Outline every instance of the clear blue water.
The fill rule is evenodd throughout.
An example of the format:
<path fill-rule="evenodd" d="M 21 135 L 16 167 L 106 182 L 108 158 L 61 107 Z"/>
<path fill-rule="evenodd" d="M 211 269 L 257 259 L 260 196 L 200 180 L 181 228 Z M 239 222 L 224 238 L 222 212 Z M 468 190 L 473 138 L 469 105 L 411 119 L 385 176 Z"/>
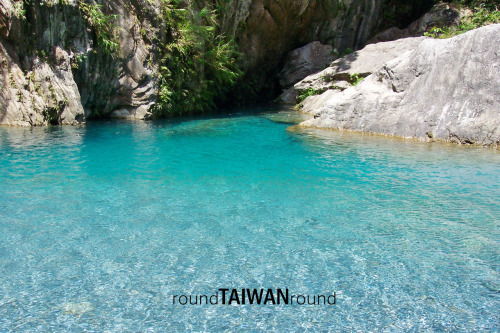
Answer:
<path fill-rule="evenodd" d="M 500 331 L 500 154 L 495 150 L 426 143 L 326 131 L 288 128 L 295 121 L 292 113 L 242 112 L 225 117 L 169 122 L 113 122 L 91 123 L 84 127 L 22 128 L 0 128 L 0 331 L 57 332 L 157 332 L 180 331 L 348 331 L 436 331 Z M 336 291 L 337 303 L 333 306 L 205 306 L 172 306 L 172 294 L 211 294 L 221 288 L 288 288 L 291 293 L 312 295 Z"/>

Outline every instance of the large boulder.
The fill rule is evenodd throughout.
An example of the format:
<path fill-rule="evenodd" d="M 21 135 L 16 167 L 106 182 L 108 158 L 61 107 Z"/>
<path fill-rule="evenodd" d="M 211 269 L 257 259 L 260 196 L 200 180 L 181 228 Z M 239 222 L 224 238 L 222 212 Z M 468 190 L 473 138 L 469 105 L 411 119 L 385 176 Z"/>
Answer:
<path fill-rule="evenodd" d="M 294 95 L 289 92 L 285 92 L 292 96 L 300 96 L 304 91 L 313 90 L 318 94 L 329 90 L 329 96 L 333 96 L 352 86 L 360 79 L 368 76 L 377 70 L 388 61 L 396 58 L 409 49 L 415 47 L 422 41 L 424 37 L 413 38 L 385 43 L 373 44 L 368 45 L 361 50 L 354 52 L 332 62 L 329 67 L 321 71 L 306 77 L 293 86 Z M 318 98 L 315 96 L 310 96 L 300 105 L 301 109 L 306 113 L 316 108 Z M 286 100 L 295 104 L 297 100 Z M 285 100 L 285 96 L 281 99 Z"/>
<path fill-rule="evenodd" d="M 18 62 L 14 61 L 5 50 L 4 46 L 0 44 L 0 84 L 2 88 L 0 92 L 0 123 L 10 125 L 19 125 L 23 126 L 50 124 L 77 124 L 84 120 L 84 113 L 79 92 L 72 73 L 70 59 L 68 53 L 59 47 L 54 48 L 51 57 L 58 66 L 51 66 L 38 58 L 34 59 L 31 69 L 25 72 L 21 68 Z"/>
<path fill-rule="evenodd" d="M 288 54 L 283 67 L 278 76 L 282 88 L 287 89 L 304 78 L 325 68 L 335 59 L 335 55 L 332 46 L 328 45 L 324 45 L 317 41 L 315 41 L 292 51 Z"/>
<path fill-rule="evenodd" d="M 442 40 L 426 38 L 416 45 L 409 45 L 408 50 L 395 59 L 389 61 L 354 87 L 349 88 L 331 98 L 315 97 L 323 99 L 324 103 L 309 111 L 315 117 L 299 125 L 334 129 L 362 131 L 401 137 L 485 145 L 498 147 L 500 140 L 500 52 L 493 45 L 500 45 L 500 24 L 483 27 L 453 38 Z"/>
<path fill-rule="evenodd" d="M 19 125 L 72 124 L 76 124 L 83 121 L 85 117 L 84 109 L 81 103 L 81 97 L 72 70 L 71 55 L 56 43 L 49 42 L 64 30 L 70 30 L 61 24 L 61 19 L 67 15 L 76 14 L 71 9 L 60 13 L 58 17 L 49 16 L 45 21 L 46 25 L 34 25 L 19 13 L 21 3 L 8 0 L 0 0 L 0 87 L 0 124 Z M 28 26 L 33 28 L 32 34 L 27 34 L 24 29 Z M 35 31 L 43 29 L 44 34 L 38 36 Z M 36 49 L 40 44 L 44 44 L 44 48 Z"/>
<path fill-rule="evenodd" d="M 224 2 L 225 9 L 222 18 L 222 26 L 229 36 L 234 36 L 239 46 L 242 57 L 241 64 L 247 75 L 243 82 L 251 84 L 258 96 L 270 97 L 279 91 L 270 91 L 274 84 L 279 87 L 276 77 L 285 58 L 290 51 L 314 41 L 318 41 L 341 51 L 347 48 L 358 49 L 365 45 L 378 21 L 382 0 L 357 0 L 335 1 L 311 0 L 229 0 Z M 271 92 L 270 96 L 265 96 L 267 92 Z"/>
<path fill-rule="evenodd" d="M 106 15 L 116 14 L 117 19 L 115 23 L 120 47 L 116 54 L 107 54 L 98 49 L 96 34 L 83 17 L 76 1 L 70 1 L 51 3 L 41 2 L 17 2 L 10 0 L 0 0 L 0 56 L 3 88 L 0 92 L 0 124 L 23 125 L 72 124 L 84 122 L 87 117 L 99 115 L 113 115 L 124 117 L 143 118 L 156 100 L 156 89 L 154 79 L 154 69 L 146 60 L 152 56 L 151 45 L 146 44 L 140 30 L 141 25 L 146 25 L 158 17 L 154 6 L 138 1 L 131 2 L 118 0 L 108 1 L 102 8 Z M 146 15 L 142 21 L 138 19 L 139 15 Z M 150 33 L 157 33 L 157 29 Z"/>

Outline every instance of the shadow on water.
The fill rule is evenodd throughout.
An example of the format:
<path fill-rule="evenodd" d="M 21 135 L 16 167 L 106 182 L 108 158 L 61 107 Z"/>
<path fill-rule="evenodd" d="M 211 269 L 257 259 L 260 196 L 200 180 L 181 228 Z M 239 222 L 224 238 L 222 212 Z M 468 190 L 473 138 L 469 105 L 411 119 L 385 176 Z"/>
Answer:
<path fill-rule="evenodd" d="M 176 134 L 188 135 L 197 129 L 202 130 L 212 127 L 213 131 L 223 130 L 221 121 L 229 121 L 248 117 L 265 115 L 267 118 L 274 114 L 278 114 L 283 111 L 291 111 L 288 107 L 279 105 L 260 104 L 251 106 L 220 109 L 213 113 L 164 119 L 151 120 L 117 119 L 113 118 L 90 120 L 83 125 L 74 126 L 66 125 L 53 125 L 37 127 L 5 126 L 0 127 L 0 149 L 5 147 L 34 149 L 48 145 L 59 146 L 82 145 L 86 139 L 94 139 L 102 141 L 102 144 L 106 144 L 105 139 L 110 139 L 113 133 L 127 132 L 147 134 L 149 129 L 156 128 L 163 128 Z M 287 121 L 283 124 L 295 124 L 295 122 Z"/>
<path fill-rule="evenodd" d="M 245 117 L 252 116 L 257 116 L 270 113 L 277 113 L 281 111 L 293 111 L 289 106 L 276 104 L 256 104 L 254 105 L 228 107 L 220 108 L 212 112 L 208 112 L 203 114 L 187 115 L 176 116 L 169 118 L 154 119 L 150 120 L 128 119 L 113 118 L 91 119 L 86 122 L 86 126 L 91 127 L 103 125 L 118 124 L 124 124 L 143 123 L 151 126 L 176 125 L 191 121 L 208 120 Z"/>
<path fill-rule="evenodd" d="M 220 109 L 218 113 L 193 116 L 179 117 L 172 119 L 150 120 L 110 119 L 89 121 L 86 125 L 76 126 L 18 127 L 0 127 L 0 149 L 28 149 L 34 151 L 41 148 L 58 147 L 82 147 L 91 142 L 97 141 L 101 147 L 111 147 L 125 137 L 131 137 L 154 150 L 154 145 L 166 139 L 188 137 L 196 138 L 217 137 L 240 137 L 238 141 L 248 134 L 246 124 L 253 123 L 252 127 L 257 126 L 259 133 L 269 128 L 264 122 L 270 122 L 280 125 L 276 133 L 286 129 L 287 138 L 297 142 L 308 150 L 320 152 L 330 151 L 334 147 L 359 151 L 382 151 L 389 155 L 402 157 L 419 156 L 419 159 L 426 160 L 426 156 L 440 156 L 444 159 L 453 160 L 453 155 L 460 156 L 471 154 L 475 155 L 475 159 L 491 158 L 491 150 L 475 146 L 463 146 L 438 142 L 426 142 L 362 133 L 325 130 L 295 126 L 309 117 L 287 106 L 263 104 L 245 107 Z M 493 151 L 493 155 L 500 156 L 497 151 Z"/>

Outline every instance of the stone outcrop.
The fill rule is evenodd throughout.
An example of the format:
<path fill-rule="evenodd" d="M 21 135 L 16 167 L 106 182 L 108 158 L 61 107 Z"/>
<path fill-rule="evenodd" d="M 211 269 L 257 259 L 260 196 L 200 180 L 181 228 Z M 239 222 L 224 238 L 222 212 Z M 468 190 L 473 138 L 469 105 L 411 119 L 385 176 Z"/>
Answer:
<path fill-rule="evenodd" d="M 98 50 L 96 34 L 82 17 L 76 1 L 67 1 L 63 3 L 51 4 L 34 1 L 26 8 L 23 14 L 15 13 L 21 3 L 9 0 L 0 0 L 0 53 L 2 89 L 0 93 L 0 124 L 23 125 L 72 124 L 84 122 L 87 117 L 94 115 L 114 115 L 125 117 L 143 118 L 157 97 L 153 79 L 154 69 L 147 64 L 147 60 L 151 53 L 140 32 L 141 24 L 148 25 L 148 19 L 138 19 L 149 7 L 144 3 L 115 0 L 106 2 L 102 9 L 107 15 L 116 14 L 118 35 L 120 46 L 118 53 L 112 56 Z M 154 5 L 149 8 L 154 13 Z M 150 20 L 156 17 L 152 14 Z"/>
<path fill-rule="evenodd" d="M 157 91 L 155 77 L 157 72 L 156 59 L 158 55 L 153 39 L 161 43 L 160 32 L 161 28 L 159 12 L 159 7 L 157 1 L 148 1 L 136 0 L 132 1 L 120 0 L 106 1 L 105 13 L 115 15 L 118 34 L 119 50 L 118 54 L 113 56 L 98 54 L 90 54 L 87 61 L 83 62 L 81 66 L 75 70 L 77 77 L 77 81 L 82 97 L 82 102 L 85 108 L 90 114 L 98 112 L 109 114 L 113 117 L 143 119 L 150 111 L 156 100 Z"/>
<path fill-rule="evenodd" d="M 19 63 L 10 58 L 3 45 L 0 44 L 0 59 L 1 67 L 0 84 L 2 88 L 0 92 L 0 124 L 14 125 L 67 124 L 76 124 L 84 120 L 84 110 L 81 103 L 80 95 L 71 70 L 69 55 L 60 48 L 54 48 L 54 57 L 57 58 L 58 65 L 54 67 L 37 58 L 33 60 L 29 71 L 24 71 Z"/>
<path fill-rule="evenodd" d="M 84 110 L 80 101 L 80 95 L 72 71 L 70 56 L 66 50 L 51 43 L 57 36 L 60 21 L 51 16 L 45 21 L 47 31 L 44 35 L 38 36 L 40 40 L 35 41 L 32 35 L 27 35 L 23 28 L 25 22 L 14 15 L 16 8 L 12 1 L 0 0 L 0 80 L 0 123 L 15 125 L 37 125 L 51 123 L 74 124 L 84 120 Z M 36 44 L 45 46 L 41 52 L 32 51 Z M 76 14 L 71 11 L 65 11 L 58 16 L 63 17 Z M 34 30 L 43 28 L 41 22 L 39 26 L 33 26 Z M 53 35 L 48 34 L 53 31 Z"/>
<path fill-rule="evenodd" d="M 300 125 L 334 129 L 362 131 L 394 136 L 461 143 L 479 144 L 487 146 L 498 146 L 500 142 L 500 54 L 494 45 L 500 45 L 500 25 L 489 25 L 452 38 L 443 40 L 426 38 L 414 45 L 415 39 L 409 39 L 408 49 L 398 57 L 385 63 L 358 84 L 339 93 L 326 92 L 319 96 L 308 97 L 304 104 L 305 110 L 314 115 L 313 119 L 304 122 Z M 392 43 L 380 43 L 381 48 L 385 45 L 391 47 Z"/>
<path fill-rule="evenodd" d="M 0 0 L 0 51 L 2 90 L 0 94 L 0 124 L 31 125 L 44 125 L 50 123 L 71 124 L 81 122 L 92 116 L 108 116 L 142 118 L 148 115 L 156 100 L 157 88 L 156 84 L 159 45 L 164 42 L 164 25 L 160 13 L 160 0 L 115 0 L 103 1 L 102 11 L 107 15 L 117 15 L 116 21 L 120 50 L 113 56 L 102 53 L 97 44 L 97 33 L 80 14 L 77 0 L 24 2 L 26 12 L 20 15 L 19 9 L 23 2 L 19 0 Z M 316 40 L 330 44 L 339 49 L 358 47 L 366 42 L 378 18 L 381 0 L 349 0 L 341 3 L 315 0 L 230 0 L 222 2 L 208 1 L 200 4 L 214 7 L 224 4 L 219 16 L 222 31 L 237 41 L 241 54 L 241 69 L 248 74 L 242 81 L 248 85 L 240 94 L 249 96 L 247 89 L 254 91 L 254 96 L 263 96 L 275 79 L 279 66 L 291 50 Z"/>
<path fill-rule="evenodd" d="M 430 11 L 412 23 L 404 29 L 400 29 L 397 27 L 392 27 L 383 31 L 370 39 L 368 42 L 369 44 L 374 43 L 397 40 L 397 39 L 422 36 L 433 28 L 438 27 L 458 26 L 463 17 L 469 13 L 460 9 L 457 5 L 441 2 L 433 6 Z"/>
<path fill-rule="evenodd" d="M 293 85 L 309 75 L 317 72 L 329 66 L 329 65 L 334 59 L 338 58 L 334 52 L 333 48 L 329 45 L 324 45 L 317 41 L 315 41 L 293 51 L 288 54 L 283 67 L 278 76 L 281 88 L 285 91 L 280 98 L 283 103 L 295 103 L 297 96 Z"/>
<path fill-rule="evenodd" d="M 416 47 L 425 37 L 413 38 L 385 43 L 373 44 L 368 45 L 360 51 L 354 52 L 333 62 L 324 70 L 308 76 L 294 85 L 295 95 L 298 96 L 304 91 L 310 89 L 314 89 L 318 94 L 329 90 L 329 96 L 333 96 L 352 86 L 358 80 L 371 74 L 387 62 L 398 57 L 404 52 L 410 48 Z M 302 103 L 302 107 L 305 112 L 315 108 L 309 103 L 317 103 L 317 98 L 311 96 Z M 291 101 L 295 105 L 296 100 Z"/>
<path fill-rule="evenodd" d="M 319 93 L 330 90 L 342 91 L 351 86 L 360 77 L 366 77 L 387 61 L 400 55 L 402 51 L 420 42 L 417 38 L 412 41 L 407 39 L 403 42 L 396 42 L 378 47 L 377 43 L 413 37 L 421 37 L 435 27 L 441 27 L 458 26 L 462 19 L 470 14 L 470 10 L 461 9 L 455 4 L 440 2 L 433 6 L 428 12 L 404 29 L 392 27 L 372 37 L 367 43 L 371 44 L 360 53 L 356 53 L 346 56 L 330 66 L 328 70 L 316 75 L 311 71 L 312 76 L 302 75 L 303 80 L 293 88 L 287 86 L 280 80 L 283 92 L 279 100 L 286 104 L 296 104 L 301 93 L 308 89 L 314 89 L 315 93 Z M 303 67 L 307 67 L 306 61 L 313 61 L 303 56 Z M 297 78 L 303 73 L 297 72 Z M 315 100 L 315 106 L 319 100 Z M 333 91 L 328 94 L 333 95 Z"/>
<path fill-rule="evenodd" d="M 333 49 L 330 45 L 324 45 L 317 41 L 315 41 L 293 51 L 288 54 L 283 67 L 278 76 L 282 88 L 285 89 L 289 88 L 296 83 L 300 81 L 305 77 L 311 74 L 318 72 L 326 67 L 335 59 L 335 55 Z"/>
<path fill-rule="evenodd" d="M 231 36 L 235 36 L 243 56 L 242 65 L 245 72 L 250 74 L 243 81 L 253 83 L 257 95 L 270 97 L 280 91 L 275 89 L 279 84 L 275 78 L 284 59 L 290 51 L 314 41 L 330 45 L 337 49 L 342 51 L 347 48 L 357 49 L 363 46 L 369 38 L 378 19 L 382 0 L 350 0 L 344 1 L 300 0 L 296 1 L 284 0 L 229 0 L 227 6 L 223 21 L 224 28 Z M 266 96 L 266 92 L 270 92 L 270 96 Z"/>

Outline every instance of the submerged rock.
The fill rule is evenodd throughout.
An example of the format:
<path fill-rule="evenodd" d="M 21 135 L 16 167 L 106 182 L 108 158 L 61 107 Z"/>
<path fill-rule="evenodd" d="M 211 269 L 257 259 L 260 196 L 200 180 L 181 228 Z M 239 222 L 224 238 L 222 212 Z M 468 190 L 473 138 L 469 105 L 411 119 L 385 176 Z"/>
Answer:
<path fill-rule="evenodd" d="M 431 140 L 436 139 L 450 142 L 476 144 L 499 147 L 500 139 L 500 54 L 495 46 L 500 45 L 500 24 L 483 27 L 453 38 L 441 40 L 423 38 L 414 46 L 414 39 L 409 39 L 407 50 L 398 57 L 387 62 L 357 85 L 327 98 L 320 96 L 310 96 L 304 106 L 306 111 L 314 115 L 313 119 L 304 122 L 300 125 L 335 129 L 356 130 L 409 138 L 417 138 Z M 313 103 L 317 99 L 323 99 L 323 104 Z M 382 47 L 391 43 L 381 43 Z"/>
<path fill-rule="evenodd" d="M 81 303 L 67 303 L 62 306 L 62 310 L 65 314 L 72 315 L 80 315 L 94 310 L 94 308 L 92 304 L 88 302 L 83 302 Z"/>

